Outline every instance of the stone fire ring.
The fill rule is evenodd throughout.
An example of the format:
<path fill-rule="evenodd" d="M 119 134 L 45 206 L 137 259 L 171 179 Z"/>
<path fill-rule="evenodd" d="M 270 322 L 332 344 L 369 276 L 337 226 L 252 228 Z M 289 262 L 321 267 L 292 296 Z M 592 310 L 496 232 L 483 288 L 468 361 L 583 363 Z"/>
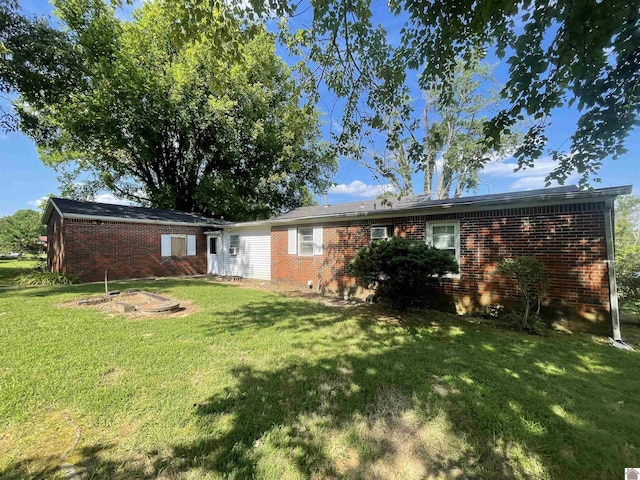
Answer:
<path fill-rule="evenodd" d="M 179 309 L 180 303 L 176 301 L 172 301 L 164 301 L 147 305 L 140 307 L 141 311 L 145 313 L 161 313 L 174 311 Z"/>

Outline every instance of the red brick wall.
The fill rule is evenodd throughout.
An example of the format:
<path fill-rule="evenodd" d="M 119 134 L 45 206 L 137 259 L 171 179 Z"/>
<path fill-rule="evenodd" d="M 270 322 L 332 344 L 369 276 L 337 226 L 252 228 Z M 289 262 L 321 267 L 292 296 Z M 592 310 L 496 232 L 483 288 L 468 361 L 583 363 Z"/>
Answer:
<path fill-rule="evenodd" d="M 202 274 L 206 273 L 207 264 L 206 245 L 206 238 L 201 227 L 163 225 L 122 222 L 100 222 L 89 220 L 65 219 L 62 223 L 63 254 L 61 263 L 51 262 L 52 267 L 57 271 L 71 272 L 79 276 L 82 281 L 99 281 L 104 279 L 105 269 L 108 273 L 109 279 L 139 278 L 153 276 L 172 276 Z M 183 257 L 161 257 L 161 234 L 196 234 L 196 255 Z M 50 220 L 49 231 L 55 230 L 56 223 Z M 52 247 L 51 251 L 58 250 Z"/>
<path fill-rule="evenodd" d="M 287 227 L 273 227 L 272 232 L 272 279 L 289 282 L 304 288 L 308 280 L 312 280 L 315 288 L 323 288 L 343 294 L 355 292 L 355 282 L 346 275 L 345 267 L 354 255 L 356 248 L 369 243 L 371 225 L 394 224 L 396 235 L 424 240 L 427 221 L 454 219 L 460 220 L 460 242 L 461 246 L 460 277 L 444 279 L 443 293 L 451 298 L 459 312 L 478 311 L 493 303 L 514 303 L 518 298 L 515 282 L 492 274 L 501 259 L 520 255 L 534 255 L 545 264 L 549 278 L 549 294 L 546 300 L 546 313 L 553 317 L 584 321 L 577 326 L 606 330 L 609 324 L 609 293 L 607 271 L 603 203 L 591 203 L 554 206 L 531 207 L 447 214 L 322 223 L 324 240 L 324 251 L 322 256 L 306 257 L 287 254 Z"/>

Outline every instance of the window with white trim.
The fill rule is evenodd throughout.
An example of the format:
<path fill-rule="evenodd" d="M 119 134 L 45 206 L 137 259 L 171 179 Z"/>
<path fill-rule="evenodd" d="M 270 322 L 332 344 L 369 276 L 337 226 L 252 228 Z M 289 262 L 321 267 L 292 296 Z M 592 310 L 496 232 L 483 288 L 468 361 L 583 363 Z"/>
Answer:
<path fill-rule="evenodd" d="M 391 225 L 386 225 L 384 226 L 372 226 L 371 228 L 370 235 L 371 241 L 391 238 L 393 235 L 394 227 Z"/>
<path fill-rule="evenodd" d="M 196 235 L 174 234 L 163 234 L 161 237 L 161 257 L 173 257 L 196 256 Z"/>
<path fill-rule="evenodd" d="M 231 256 L 234 256 L 239 254 L 240 248 L 240 236 L 238 235 L 230 235 L 229 239 L 230 241 L 230 245 L 229 252 Z"/>
<path fill-rule="evenodd" d="M 426 230 L 427 234 L 427 243 L 441 250 L 449 251 L 454 256 L 459 263 L 460 259 L 460 236 L 459 221 L 453 220 L 451 221 L 440 221 L 428 222 Z"/>
<path fill-rule="evenodd" d="M 323 255 L 323 227 L 294 227 L 288 228 L 287 235 L 287 252 L 289 255 L 308 256 L 319 256 Z"/>
<path fill-rule="evenodd" d="M 298 249 L 299 255 L 304 256 L 313 256 L 314 254 L 313 227 L 307 227 L 303 228 L 298 228 Z"/>

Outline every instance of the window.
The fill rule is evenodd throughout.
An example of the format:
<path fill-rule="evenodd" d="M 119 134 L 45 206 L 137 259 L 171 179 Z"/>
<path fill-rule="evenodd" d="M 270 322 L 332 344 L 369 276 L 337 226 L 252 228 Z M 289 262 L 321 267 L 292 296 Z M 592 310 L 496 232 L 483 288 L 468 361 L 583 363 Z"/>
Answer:
<path fill-rule="evenodd" d="M 386 226 L 372 226 L 370 235 L 372 241 L 375 240 L 385 239 L 389 238 L 393 236 L 393 231 L 394 229 L 392 225 L 388 225 Z"/>
<path fill-rule="evenodd" d="M 216 237 L 210 237 L 209 240 L 209 253 L 212 254 L 217 254 L 217 248 L 218 238 Z"/>
<path fill-rule="evenodd" d="M 288 255 L 313 256 L 323 255 L 323 227 L 303 227 L 299 228 L 293 227 L 288 229 L 287 248 Z"/>
<path fill-rule="evenodd" d="M 314 253 L 313 228 L 299 228 L 298 231 L 299 255 L 304 256 L 312 256 Z"/>
<path fill-rule="evenodd" d="M 448 251 L 460 262 L 460 244 L 459 221 L 443 221 L 441 222 L 431 222 L 427 223 L 427 243 L 439 249 Z"/>
<path fill-rule="evenodd" d="M 161 237 L 161 257 L 177 257 L 192 256 L 196 255 L 196 235 L 174 234 L 163 234 Z"/>
<path fill-rule="evenodd" d="M 240 250 L 240 244 L 239 235 L 230 235 L 230 243 L 229 254 L 233 256 L 238 254 Z"/>

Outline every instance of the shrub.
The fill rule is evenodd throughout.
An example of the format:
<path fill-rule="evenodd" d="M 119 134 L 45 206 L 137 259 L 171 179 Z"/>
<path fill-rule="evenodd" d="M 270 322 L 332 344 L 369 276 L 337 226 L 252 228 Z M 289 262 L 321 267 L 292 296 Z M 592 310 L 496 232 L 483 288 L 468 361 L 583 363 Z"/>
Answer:
<path fill-rule="evenodd" d="M 78 277 L 72 274 L 68 273 L 45 272 L 39 271 L 32 271 L 32 272 L 20 275 L 15 278 L 16 284 L 20 286 L 40 286 L 63 285 L 68 285 L 76 283 L 80 283 Z"/>
<path fill-rule="evenodd" d="M 495 273 L 507 276 L 510 276 L 516 280 L 518 287 L 523 298 L 524 310 L 521 318 L 520 329 L 523 330 L 528 328 L 528 323 L 532 310 L 536 305 L 536 315 L 539 314 L 540 306 L 540 298 L 546 292 L 547 286 L 547 279 L 546 272 L 542 263 L 534 257 L 526 256 L 518 256 L 511 259 L 503 259 Z"/>
<path fill-rule="evenodd" d="M 616 275 L 619 299 L 622 305 L 628 308 L 637 306 L 640 301 L 640 244 L 630 245 L 622 245 L 617 247 L 616 254 Z"/>
<path fill-rule="evenodd" d="M 429 287 L 437 283 L 439 278 L 445 274 L 458 272 L 458 264 L 456 260 L 450 253 L 427 245 L 424 241 L 393 237 L 392 239 L 375 241 L 359 250 L 349 266 L 349 273 L 356 278 L 358 284 L 366 288 L 374 289 L 377 297 L 391 301 L 396 305 L 404 305 L 424 297 L 428 293 Z"/>

